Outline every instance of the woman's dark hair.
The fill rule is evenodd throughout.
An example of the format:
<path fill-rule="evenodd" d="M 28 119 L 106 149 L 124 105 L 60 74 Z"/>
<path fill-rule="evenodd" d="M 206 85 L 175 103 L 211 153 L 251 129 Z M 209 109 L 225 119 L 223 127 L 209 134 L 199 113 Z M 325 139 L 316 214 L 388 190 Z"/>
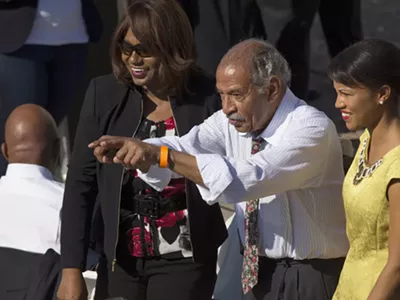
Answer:
<path fill-rule="evenodd" d="M 382 86 L 387 85 L 392 89 L 392 94 L 396 96 L 400 95 L 400 49 L 391 43 L 381 40 L 375 40 L 365 40 L 354 44 L 337 55 L 332 61 L 330 65 L 328 74 L 331 79 L 342 84 L 352 87 L 359 87 L 363 86 L 371 90 L 375 91 L 379 90 Z"/>
<path fill-rule="evenodd" d="M 140 42 L 142 46 L 154 56 L 160 59 L 163 70 L 160 74 L 165 77 L 159 79 L 165 82 L 166 88 L 170 91 L 186 89 L 189 74 L 195 69 L 196 56 L 194 39 L 191 25 L 186 14 L 179 4 L 177 0 L 128 0 L 127 12 L 118 26 L 112 39 L 111 48 L 111 56 L 113 72 L 118 80 L 127 85 L 134 85 L 130 74 L 121 58 L 121 52 L 120 45 L 123 41 L 128 30 L 130 28 L 135 36 Z"/>

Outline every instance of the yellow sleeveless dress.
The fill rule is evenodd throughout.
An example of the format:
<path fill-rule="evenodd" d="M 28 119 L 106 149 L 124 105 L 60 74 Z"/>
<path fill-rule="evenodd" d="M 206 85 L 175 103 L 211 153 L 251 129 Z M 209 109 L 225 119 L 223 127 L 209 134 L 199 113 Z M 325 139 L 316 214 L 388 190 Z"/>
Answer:
<path fill-rule="evenodd" d="M 335 300 L 366 300 L 375 284 L 387 261 L 388 255 L 389 204 L 386 195 L 388 183 L 394 178 L 400 178 L 400 147 L 394 148 L 383 157 L 381 166 L 377 167 L 370 177 L 365 178 L 355 186 L 353 183 L 354 178 L 358 171 L 359 158 L 363 143 L 366 139 L 367 145 L 364 153 L 366 162 L 370 135 L 366 129 L 360 139 L 360 146 L 353 162 L 346 176 L 343 186 L 343 196 L 346 215 L 346 230 L 349 241 L 350 247 L 342 272 L 340 276 L 339 283 L 333 298 Z"/>

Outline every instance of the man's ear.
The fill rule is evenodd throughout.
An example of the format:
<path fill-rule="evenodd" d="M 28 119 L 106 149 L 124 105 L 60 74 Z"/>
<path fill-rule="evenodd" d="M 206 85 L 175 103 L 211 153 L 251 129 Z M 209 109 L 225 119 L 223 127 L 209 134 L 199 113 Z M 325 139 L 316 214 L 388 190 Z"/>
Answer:
<path fill-rule="evenodd" d="M 6 143 L 4 143 L 6 142 L 2 143 L 1 148 L 2 153 L 5 159 L 8 161 L 8 151 Z"/>
<path fill-rule="evenodd" d="M 279 99 L 281 91 L 282 85 L 282 83 L 279 77 L 274 75 L 271 78 L 269 83 L 267 93 L 268 91 L 268 99 L 270 99 L 272 101 Z"/>

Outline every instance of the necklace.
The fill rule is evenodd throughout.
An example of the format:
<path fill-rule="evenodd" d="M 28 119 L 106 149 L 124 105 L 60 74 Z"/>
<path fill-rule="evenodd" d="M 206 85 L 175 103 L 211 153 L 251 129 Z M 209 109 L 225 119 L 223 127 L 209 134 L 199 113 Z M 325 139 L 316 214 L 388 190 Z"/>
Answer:
<path fill-rule="evenodd" d="M 358 184 L 365 178 L 370 177 L 377 168 L 383 163 L 383 159 L 382 158 L 375 162 L 371 167 L 367 167 L 367 164 L 365 160 L 365 154 L 367 146 L 367 139 L 365 139 L 362 146 L 359 157 L 358 170 L 358 171 L 353 180 L 353 185 L 357 185 Z"/>

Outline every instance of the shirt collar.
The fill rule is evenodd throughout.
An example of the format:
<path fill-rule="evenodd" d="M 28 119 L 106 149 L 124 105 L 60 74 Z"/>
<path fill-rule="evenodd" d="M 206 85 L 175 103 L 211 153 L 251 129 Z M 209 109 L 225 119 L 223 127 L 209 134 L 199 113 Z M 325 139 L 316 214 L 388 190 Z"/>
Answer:
<path fill-rule="evenodd" d="M 54 180 L 54 178 L 51 172 L 46 168 L 42 166 L 38 165 L 31 164 L 15 163 L 11 163 L 13 164 L 8 164 L 6 174 L 5 176 L 9 177 L 30 178 L 42 178 L 50 180 Z"/>
<path fill-rule="evenodd" d="M 272 119 L 268 125 L 260 135 L 263 139 L 269 143 L 273 143 L 274 136 L 278 128 L 284 123 L 287 118 L 289 113 L 293 111 L 293 110 L 296 105 L 298 99 L 292 92 L 288 87 L 283 98 L 272 118 Z"/>

